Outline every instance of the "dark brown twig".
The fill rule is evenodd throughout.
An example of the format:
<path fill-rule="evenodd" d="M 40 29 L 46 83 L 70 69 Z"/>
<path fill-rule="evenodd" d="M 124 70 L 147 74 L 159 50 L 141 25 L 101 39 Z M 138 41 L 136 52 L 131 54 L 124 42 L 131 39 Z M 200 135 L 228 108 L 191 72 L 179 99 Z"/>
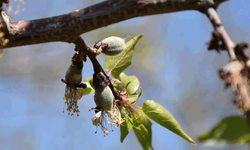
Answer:
<path fill-rule="evenodd" d="M 86 54 L 90 59 L 92 63 L 95 75 L 96 74 L 100 74 L 98 73 L 102 72 L 102 74 L 106 76 L 107 79 L 109 79 L 109 78 L 106 74 L 105 72 L 96 58 L 94 53 L 92 53 L 93 49 L 86 44 L 84 40 L 80 37 L 74 42 L 73 42 L 79 50 L 80 50 L 84 53 L 86 53 Z M 120 100 L 121 100 L 121 97 L 120 97 L 118 92 L 117 91 L 114 87 L 110 80 L 108 80 L 110 89 L 111 89 L 113 94 L 115 98 L 115 99 Z"/>

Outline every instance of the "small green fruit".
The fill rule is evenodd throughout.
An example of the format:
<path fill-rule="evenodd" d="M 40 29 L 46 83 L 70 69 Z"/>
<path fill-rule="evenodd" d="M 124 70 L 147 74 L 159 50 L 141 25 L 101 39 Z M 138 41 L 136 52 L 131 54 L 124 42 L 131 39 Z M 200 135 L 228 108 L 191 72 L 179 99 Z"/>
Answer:
<path fill-rule="evenodd" d="M 119 37 L 113 36 L 109 36 L 111 37 L 108 37 L 102 40 L 102 43 L 108 44 L 108 46 L 103 49 L 102 50 L 103 53 L 110 56 L 116 55 L 120 53 L 124 50 L 125 46 L 125 39 Z"/>
<path fill-rule="evenodd" d="M 111 109 L 113 105 L 113 94 L 110 88 L 108 87 L 110 86 L 105 86 L 107 87 L 99 87 L 99 88 L 95 90 L 95 94 L 94 99 L 96 104 L 99 109 L 110 110 L 111 110 Z"/>
<path fill-rule="evenodd" d="M 65 78 L 67 82 L 67 84 L 74 85 L 79 85 L 81 83 L 82 77 L 82 69 L 80 69 L 73 65 L 70 65 L 70 66 L 67 71 L 65 77 Z"/>

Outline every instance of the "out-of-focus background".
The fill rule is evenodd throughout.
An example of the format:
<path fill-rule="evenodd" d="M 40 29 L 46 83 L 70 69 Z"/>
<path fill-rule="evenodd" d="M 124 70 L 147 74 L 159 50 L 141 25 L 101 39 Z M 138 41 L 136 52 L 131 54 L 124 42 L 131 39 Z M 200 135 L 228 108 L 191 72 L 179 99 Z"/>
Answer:
<path fill-rule="evenodd" d="M 186 11 L 176 13 L 148 16 L 135 18 L 89 32 L 81 36 L 91 46 L 97 41 L 111 35 L 123 37 L 134 36 L 143 33 L 143 37 L 136 46 L 132 64 L 126 71 L 126 75 L 135 75 L 140 79 L 143 94 L 137 101 L 137 105 L 141 106 L 145 100 L 150 99 L 157 101 L 172 113 L 185 131 L 197 142 L 197 137 L 210 129 L 223 118 L 232 115 L 240 115 L 239 110 L 231 103 L 232 95 L 230 90 L 224 90 L 224 84 L 219 80 L 217 72 L 218 68 L 229 62 L 227 51 L 219 54 L 214 51 L 209 52 L 205 43 L 211 38 L 212 26 L 206 16 L 196 11 Z M 5 49 L 0 62 L 0 96 L 1 101 L 0 110 L 0 150 L 63 150 L 102 149 L 113 150 L 142 149 L 133 131 L 125 139 L 124 143 L 120 143 L 120 129 L 116 128 L 105 138 L 100 131 L 95 135 L 96 127 L 92 125 L 91 119 L 94 115 L 94 111 L 89 112 L 89 108 L 96 107 L 92 95 L 84 96 L 78 103 L 81 112 L 79 117 L 67 115 L 67 113 L 62 113 L 64 104 L 63 98 L 65 85 L 60 82 L 71 62 L 71 58 L 74 53 L 74 44 L 58 43 L 51 43 Z M 219 5 L 218 12 L 229 35 L 234 42 L 246 41 L 250 43 L 250 0 L 232 0 Z M 13 16 L 15 21 L 37 19 L 67 13 L 100 2 L 100 0 L 25 0 L 25 11 Z M 206 147 L 199 143 L 195 147 L 173 133 L 153 122 L 152 130 L 153 134 L 153 147 L 157 150 L 169 149 L 182 150 L 241 150 L 248 149 L 246 145 L 241 146 L 229 145 L 225 147 Z M 93 73 L 91 62 L 84 63 L 83 78 L 90 77 Z M 98 58 L 102 64 L 106 56 L 102 54 Z"/>

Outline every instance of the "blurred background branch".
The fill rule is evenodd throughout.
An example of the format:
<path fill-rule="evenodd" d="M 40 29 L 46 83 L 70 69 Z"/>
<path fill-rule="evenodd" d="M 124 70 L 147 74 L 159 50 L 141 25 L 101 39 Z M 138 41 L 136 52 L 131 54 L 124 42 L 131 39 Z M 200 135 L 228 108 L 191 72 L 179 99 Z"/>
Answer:
<path fill-rule="evenodd" d="M 220 71 L 220 75 L 221 77 L 225 75 L 226 72 L 227 76 L 229 76 L 224 78 L 230 78 L 231 82 L 226 82 L 226 84 L 232 84 L 232 87 L 235 95 L 240 97 L 239 101 L 241 101 L 242 105 L 238 105 L 244 114 L 247 115 L 247 119 L 250 120 L 250 112 L 249 114 L 250 104 L 248 80 L 247 75 L 248 77 L 248 73 L 244 75 L 240 74 L 240 72 L 244 69 L 241 66 L 238 70 L 237 66 L 230 70 L 226 70 L 225 67 L 221 70 Z M 235 45 L 232 41 L 224 28 L 219 16 L 216 11 L 212 8 L 211 7 L 206 9 L 205 13 L 211 22 L 216 32 L 222 37 L 222 41 L 221 45 L 225 45 L 226 50 L 227 49 L 230 59 L 231 63 L 233 61 L 240 61 L 240 58 L 237 58 L 235 52 Z M 245 51 L 244 45 L 242 52 Z M 244 64 L 244 68 L 248 66 Z M 248 43 L 243 44 L 248 46 Z M 249 130 L 250 128 L 250 124 L 248 124 L 249 126 Z M 241 50 L 238 50 L 238 54 L 239 52 Z M 229 68 L 229 65 L 226 67 Z M 242 63 L 246 63 L 246 60 L 245 62 Z M 250 121 L 247 122 L 250 123 Z M 244 54 L 246 53 L 241 53 Z"/>

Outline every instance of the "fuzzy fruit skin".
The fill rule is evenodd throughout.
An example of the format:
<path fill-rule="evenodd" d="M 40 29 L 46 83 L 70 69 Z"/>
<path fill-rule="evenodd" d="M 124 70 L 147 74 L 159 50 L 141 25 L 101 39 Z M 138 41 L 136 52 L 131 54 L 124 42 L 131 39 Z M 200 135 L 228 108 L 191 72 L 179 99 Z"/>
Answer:
<path fill-rule="evenodd" d="M 116 55 L 120 53 L 124 50 L 125 46 L 125 39 L 123 39 L 119 37 L 113 36 L 109 36 L 111 37 L 108 37 L 102 40 L 102 43 L 108 44 L 108 47 L 102 51 L 105 54 L 111 56 Z"/>
<path fill-rule="evenodd" d="M 94 99 L 96 104 L 99 109 L 110 110 L 111 110 L 111 109 L 113 105 L 113 94 L 110 88 L 108 87 L 110 86 L 105 86 L 107 87 L 99 87 L 99 88 L 95 90 L 95 94 Z"/>
<path fill-rule="evenodd" d="M 81 83 L 82 77 L 82 69 L 80 69 L 73 65 L 70 65 L 70 66 L 67 71 L 65 77 L 66 80 L 68 84 L 75 85 L 79 85 Z"/>

